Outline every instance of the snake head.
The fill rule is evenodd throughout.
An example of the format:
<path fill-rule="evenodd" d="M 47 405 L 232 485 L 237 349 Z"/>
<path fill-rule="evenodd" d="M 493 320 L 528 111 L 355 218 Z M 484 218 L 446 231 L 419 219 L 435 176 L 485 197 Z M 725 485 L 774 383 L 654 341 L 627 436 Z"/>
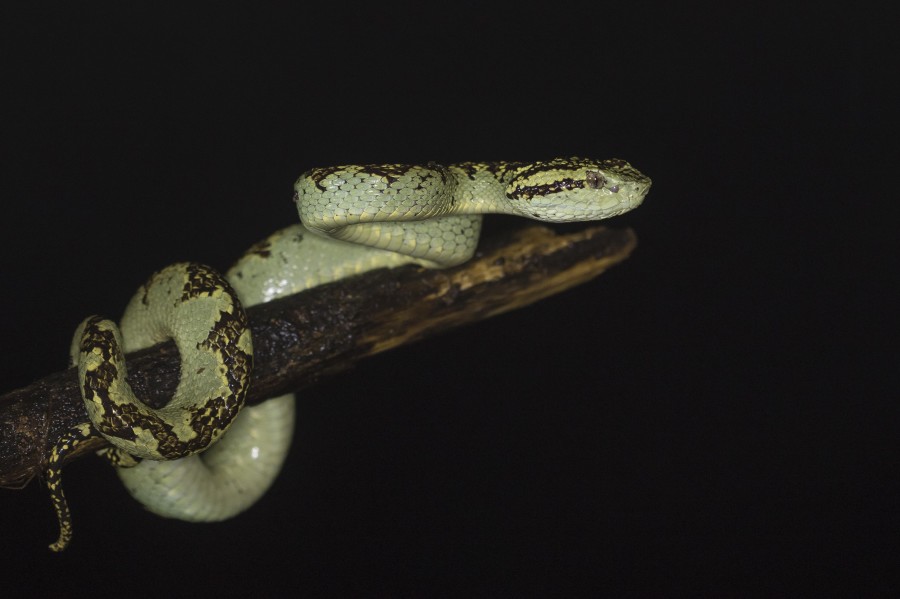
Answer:
<path fill-rule="evenodd" d="M 636 207 L 642 202 L 651 185 L 651 180 L 624 160 L 614 159 L 600 161 L 580 158 L 559 158 L 554 160 L 525 164 L 512 175 L 506 187 L 506 194 L 516 214 L 526 217 L 551 222 L 567 222 L 597 220 L 619 215 Z"/>

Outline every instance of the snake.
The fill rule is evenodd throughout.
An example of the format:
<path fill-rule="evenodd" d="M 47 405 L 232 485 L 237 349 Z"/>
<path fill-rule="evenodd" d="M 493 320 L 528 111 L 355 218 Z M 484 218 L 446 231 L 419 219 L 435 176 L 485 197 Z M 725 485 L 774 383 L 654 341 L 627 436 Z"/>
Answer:
<path fill-rule="evenodd" d="M 598 220 L 620 215 L 642 204 L 652 181 L 624 160 L 568 157 L 532 162 L 465 162 L 453 164 L 366 164 L 312 168 L 295 182 L 293 199 L 301 219 L 250 248 L 225 275 L 197 262 L 171 264 L 152 275 L 130 300 L 119 323 L 91 315 L 76 328 L 70 352 L 88 419 L 67 430 L 52 445 L 43 474 L 59 524 L 59 537 L 49 548 L 60 552 L 68 546 L 73 534 L 72 518 L 61 484 L 62 466 L 79 445 L 102 436 L 110 445 L 99 452 L 112 464 L 130 494 L 152 512 L 165 517 L 197 522 L 221 521 L 236 516 L 257 502 L 274 483 L 289 450 L 294 427 L 295 401 L 293 394 L 272 398 L 256 406 L 243 407 L 252 377 L 253 349 L 246 308 L 370 270 L 412 264 L 427 268 L 447 268 L 467 262 L 476 251 L 483 214 L 506 214 L 555 223 Z M 137 398 L 128 383 L 125 355 L 170 339 L 175 341 L 181 359 L 179 383 L 170 401 L 158 410 Z"/>

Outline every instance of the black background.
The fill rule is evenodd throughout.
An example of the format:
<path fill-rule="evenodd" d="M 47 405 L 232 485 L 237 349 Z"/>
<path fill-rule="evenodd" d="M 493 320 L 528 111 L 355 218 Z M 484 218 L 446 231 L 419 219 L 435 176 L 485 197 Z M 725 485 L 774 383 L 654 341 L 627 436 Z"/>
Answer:
<path fill-rule="evenodd" d="M 633 257 L 596 281 L 527 309 L 375 358 L 302 394 L 292 454 L 277 485 L 258 505 L 232 522 L 202 526 L 163 520 L 141 510 L 100 460 L 82 460 L 65 470 L 77 536 L 65 555 L 48 553 L 57 526 L 42 486 L 0 493 L 0 558 L 4 589 L 87 594 L 172 595 L 301 592 L 309 594 L 477 594 L 754 595 L 803 590 L 868 595 L 890 592 L 898 538 L 896 332 L 892 326 L 896 197 L 889 102 L 897 74 L 882 16 L 857 5 L 839 14 L 729 7 L 690 9 L 679 4 L 643 11 L 611 3 L 486 8 L 478 3 L 300 7 L 293 11 L 212 5 L 203 10 L 133 1 L 105 8 L 68 6 L 3 16 L 3 209 L 0 227 L 2 390 L 13 389 L 64 366 L 73 328 L 88 313 L 118 316 L 135 289 L 154 269 L 187 258 L 226 268 L 247 246 L 297 218 L 290 199 L 295 176 L 310 167 L 344 163 L 535 159 L 566 155 L 626 158 L 655 181 L 645 205 L 609 224 L 633 227 L 641 240 Z"/>

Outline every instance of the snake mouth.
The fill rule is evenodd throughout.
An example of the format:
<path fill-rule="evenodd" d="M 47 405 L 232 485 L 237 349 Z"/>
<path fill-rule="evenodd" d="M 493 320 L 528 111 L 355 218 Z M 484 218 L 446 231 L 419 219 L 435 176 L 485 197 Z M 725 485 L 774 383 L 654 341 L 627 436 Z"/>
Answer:
<path fill-rule="evenodd" d="M 617 216 L 633 209 L 642 204 L 650 185 L 624 183 L 613 183 L 601 189 L 586 189 L 570 190 L 564 194 L 552 194 L 534 197 L 511 203 L 517 208 L 517 213 L 528 218 L 557 223 L 599 220 Z"/>
<path fill-rule="evenodd" d="M 550 222 L 573 222 L 604 219 L 622 214 L 640 205 L 649 190 L 651 180 L 623 160 L 615 159 L 598 161 L 576 158 L 567 158 L 538 163 L 517 173 L 508 183 L 506 189 L 506 198 L 513 212 L 527 217 Z"/>

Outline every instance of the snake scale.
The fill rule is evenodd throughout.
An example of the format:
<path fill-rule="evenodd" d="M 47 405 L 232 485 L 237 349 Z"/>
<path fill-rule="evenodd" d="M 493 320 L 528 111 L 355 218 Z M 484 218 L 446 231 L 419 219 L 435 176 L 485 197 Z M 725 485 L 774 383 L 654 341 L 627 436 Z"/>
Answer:
<path fill-rule="evenodd" d="M 294 199 L 302 222 L 283 229 L 249 250 L 225 276 L 197 263 L 172 264 L 150 277 L 129 303 L 119 324 L 96 316 L 88 317 L 76 330 L 70 351 L 89 420 L 68 430 L 52 447 L 44 473 L 60 528 L 59 538 L 49 547 L 57 552 L 67 547 L 72 535 L 71 516 L 61 487 L 61 469 L 66 457 L 82 442 L 102 435 L 112 446 L 101 451 L 114 466 L 130 493 L 148 509 L 163 516 L 192 521 L 220 521 L 241 513 L 261 497 L 276 478 L 290 445 L 294 419 L 294 399 L 291 394 L 269 400 L 258 406 L 242 408 L 252 373 L 253 350 L 244 306 L 257 304 L 371 269 L 414 263 L 429 268 L 444 268 L 466 262 L 475 252 L 483 214 L 503 213 L 550 222 L 592 221 L 619 215 L 641 204 L 650 187 L 651 180 L 622 160 L 559 158 L 547 161 L 409 165 L 403 164 L 349 165 L 311 169 L 296 181 Z M 181 356 L 181 375 L 175 394 L 166 406 L 156 411 L 139 401 L 128 385 L 124 354 L 147 347 L 173 338 Z"/>

